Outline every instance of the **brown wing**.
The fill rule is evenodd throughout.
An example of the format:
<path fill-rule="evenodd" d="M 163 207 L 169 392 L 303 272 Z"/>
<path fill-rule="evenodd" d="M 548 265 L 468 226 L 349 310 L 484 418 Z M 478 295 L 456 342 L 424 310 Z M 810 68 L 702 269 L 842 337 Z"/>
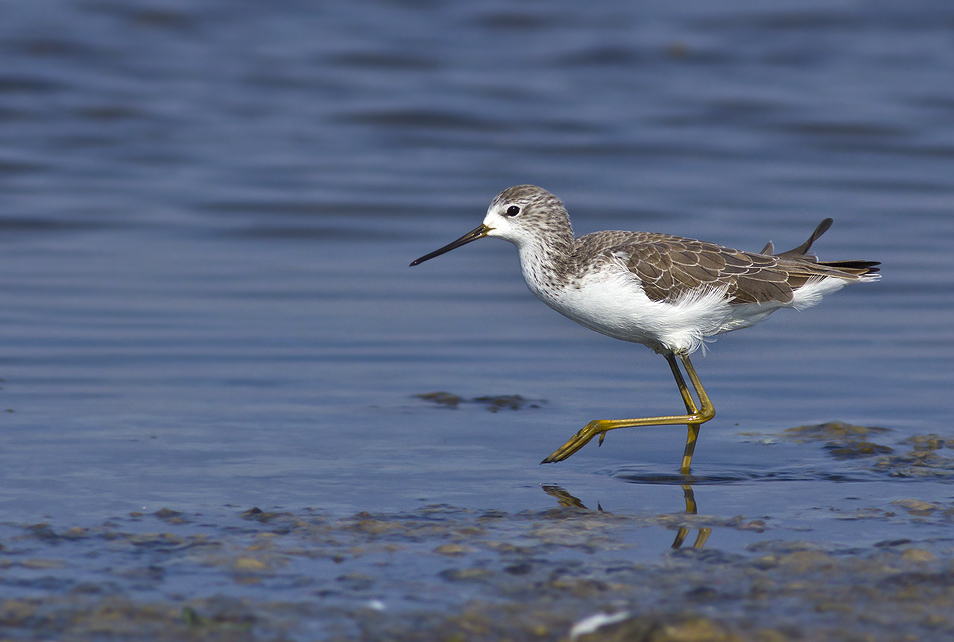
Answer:
<path fill-rule="evenodd" d="M 878 263 L 864 261 L 820 262 L 808 252 L 813 242 L 827 230 L 832 221 L 825 219 L 802 246 L 776 255 L 746 252 L 703 241 L 661 234 L 638 232 L 600 232 L 579 238 L 577 250 L 580 256 L 600 256 L 604 262 L 620 262 L 638 277 L 648 297 L 655 301 L 673 301 L 689 292 L 704 288 L 724 288 L 732 304 L 771 302 L 788 303 L 793 300 L 793 292 L 811 280 L 829 276 L 853 280 L 865 274 L 876 272 Z"/>
<path fill-rule="evenodd" d="M 740 251 L 710 243 L 677 237 L 661 236 L 646 242 L 608 248 L 607 252 L 613 255 L 640 279 L 647 296 L 656 301 L 673 301 L 691 291 L 706 288 L 725 289 L 731 303 L 758 303 L 772 301 L 786 303 L 791 301 L 793 288 L 805 283 L 789 284 L 790 273 L 781 267 L 775 257 Z"/>

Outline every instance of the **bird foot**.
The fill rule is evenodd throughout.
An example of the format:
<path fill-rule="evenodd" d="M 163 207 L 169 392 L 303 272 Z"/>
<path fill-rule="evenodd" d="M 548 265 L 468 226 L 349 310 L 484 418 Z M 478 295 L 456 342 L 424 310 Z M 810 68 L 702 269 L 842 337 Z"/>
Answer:
<path fill-rule="evenodd" d="M 588 443 L 594 437 L 599 434 L 600 438 L 598 443 L 601 445 L 605 436 L 607 429 L 601 424 L 605 423 L 601 420 L 593 420 L 581 429 L 562 446 L 557 450 L 542 461 L 541 463 L 553 463 L 565 460 L 575 453 Z"/>

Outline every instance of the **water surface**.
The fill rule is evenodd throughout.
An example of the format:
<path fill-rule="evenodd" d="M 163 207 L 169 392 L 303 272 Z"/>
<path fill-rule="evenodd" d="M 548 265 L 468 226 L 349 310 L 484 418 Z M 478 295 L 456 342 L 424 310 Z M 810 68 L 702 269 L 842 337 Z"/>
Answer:
<path fill-rule="evenodd" d="M 166 570 L 140 595 L 133 588 L 141 558 L 102 542 L 170 529 L 161 508 L 186 515 L 178 538 L 202 533 L 237 550 L 252 544 L 232 532 L 249 508 L 349 525 L 363 510 L 385 522 L 416 518 L 437 504 L 451 528 L 464 528 L 488 510 L 512 520 L 499 537 L 524 537 L 518 514 L 533 522 L 564 503 L 632 520 L 606 540 L 624 543 L 626 563 L 665 564 L 680 525 L 711 530 L 704 548 L 751 559 L 769 542 L 804 541 L 825 550 L 874 554 L 884 542 L 907 540 L 945 565 L 950 558 L 952 362 L 954 154 L 954 13 L 947 4 L 707 3 L 621 7 L 611 3 L 323 3 L 171 3 L 49 0 L 0 8 L 0 246 L 0 376 L 3 380 L 0 496 L 7 562 L 68 551 L 57 575 L 33 563 L 0 576 L 4 597 L 58 599 L 82 581 L 114 594 L 173 603 L 221 596 L 322 604 L 322 583 L 341 574 L 339 565 L 305 567 L 294 581 L 244 583 L 212 563 L 196 582 L 188 565 L 160 555 L 150 563 Z M 828 215 L 836 224 L 814 247 L 822 259 L 882 260 L 883 281 L 850 287 L 803 314 L 783 310 L 756 328 L 721 337 L 694 360 L 719 415 L 703 427 L 690 481 L 677 475 L 684 428 L 620 429 L 556 466 L 537 464 L 590 419 L 669 414 L 681 405 L 664 360 L 649 351 L 588 332 L 549 310 L 525 290 L 513 247 L 491 238 L 410 270 L 406 264 L 477 226 L 493 194 L 518 182 L 540 184 L 564 199 L 579 235 L 601 229 L 637 229 L 687 235 L 746 249 L 795 247 Z M 427 598 L 414 606 L 450 612 L 475 596 L 434 564 L 415 577 Z M 396 581 L 341 595 L 341 622 L 372 600 L 397 609 L 409 587 Z M 828 432 L 811 439 L 785 430 L 836 421 L 889 430 L 864 436 L 878 447 L 869 453 Z M 521 395 L 529 404 L 492 413 L 474 398 Z M 586 553 L 538 538 L 538 555 L 580 560 Z M 453 409 L 415 396 L 439 390 L 463 398 Z M 288 630 L 315 631 L 315 613 L 296 613 Z M 105 562 L 80 562 L 75 546 L 87 547 Z M 392 562 L 397 570 L 417 567 L 413 556 Z M 95 534 L 62 542 L 73 527 Z M 688 516 L 685 484 L 700 516 Z M 348 572 L 367 573 L 368 560 L 357 560 Z"/>

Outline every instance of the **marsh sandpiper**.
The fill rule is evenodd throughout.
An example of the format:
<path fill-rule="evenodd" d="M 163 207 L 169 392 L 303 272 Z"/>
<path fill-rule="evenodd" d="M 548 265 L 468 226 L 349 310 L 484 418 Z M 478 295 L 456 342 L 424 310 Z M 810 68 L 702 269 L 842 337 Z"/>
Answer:
<path fill-rule="evenodd" d="M 686 425 L 689 430 L 680 472 L 688 476 L 700 425 L 714 417 L 714 409 L 688 357 L 709 337 L 758 324 L 779 308 L 806 309 L 849 283 L 878 280 L 878 261 L 820 261 L 808 252 L 813 244 L 832 224 L 830 217 L 822 221 L 804 244 L 776 255 L 771 241 L 759 252 L 745 252 L 707 242 L 658 233 L 602 231 L 575 238 L 567 211 L 560 199 L 538 186 L 520 185 L 505 189 L 494 198 L 481 225 L 455 241 L 412 262 L 411 267 L 483 237 L 498 237 L 516 245 L 524 277 L 531 292 L 553 309 L 581 325 L 616 339 L 645 345 L 667 358 L 688 414 L 628 419 L 591 421 L 541 463 L 551 463 L 567 459 L 598 434 L 600 446 L 607 431 L 619 428 L 655 425 Z M 679 367 L 680 361 L 699 400 L 694 400 Z"/>

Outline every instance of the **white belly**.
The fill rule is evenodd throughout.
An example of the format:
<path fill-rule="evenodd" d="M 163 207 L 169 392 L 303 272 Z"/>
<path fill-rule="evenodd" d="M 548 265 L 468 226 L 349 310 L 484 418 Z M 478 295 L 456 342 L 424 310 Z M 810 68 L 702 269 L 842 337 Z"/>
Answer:
<path fill-rule="evenodd" d="M 818 302 L 824 294 L 839 289 L 847 282 L 841 279 L 826 279 L 807 285 L 796 293 L 795 300 L 790 303 L 770 302 L 759 304 L 729 304 L 722 289 L 704 289 L 689 294 L 674 302 L 654 302 L 645 294 L 636 277 L 626 270 L 590 274 L 577 284 L 554 290 L 529 284 L 531 291 L 545 303 L 565 316 L 590 329 L 621 340 L 644 344 L 657 351 L 692 352 L 701 347 L 704 338 L 756 324 L 781 307 L 808 307 Z"/>
<path fill-rule="evenodd" d="M 712 313 L 711 308 L 728 308 L 727 304 L 720 304 L 721 295 L 716 293 L 697 302 L 693 301 L 677 304 L 654 302 L 643 292 L 638 280 L 627 271 L 591 274 L 578 283 L 555 290 L 540 288 L 529 282 L 531 291 L 545 303 L 565 316 L 590 329 L 621 340 L 644 344 L 656 350 L 691 351 L 699 347 L 703 337 L 715 333 L 725 312 Z"/>

